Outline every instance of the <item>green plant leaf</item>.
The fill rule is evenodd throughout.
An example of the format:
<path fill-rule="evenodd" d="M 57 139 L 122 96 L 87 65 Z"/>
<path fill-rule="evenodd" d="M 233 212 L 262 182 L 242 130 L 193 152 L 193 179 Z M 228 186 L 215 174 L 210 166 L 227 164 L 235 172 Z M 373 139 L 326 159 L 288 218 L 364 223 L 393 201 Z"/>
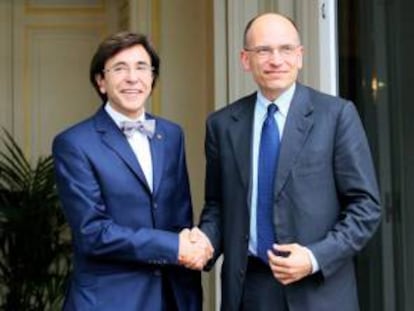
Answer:
<path fill-rule="evenodd" d="M 0 155 L 0 310 L 58 310 L 63 298 L 65 282 L 71 269 L 70 262 L 71 247 L 69 229 L 59 204 L 54 177 L 53 160 L 51 156 L 41 157 L 32 165 L 9 133 L 3 129 L 3 136 L 0 140 L 2 144 Z"/>

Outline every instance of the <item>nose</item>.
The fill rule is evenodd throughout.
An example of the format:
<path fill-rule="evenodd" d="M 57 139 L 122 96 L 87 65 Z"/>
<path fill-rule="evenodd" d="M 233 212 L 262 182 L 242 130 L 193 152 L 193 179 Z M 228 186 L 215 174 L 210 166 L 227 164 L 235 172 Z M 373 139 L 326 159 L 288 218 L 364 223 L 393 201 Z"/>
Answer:
<path fill-rule="evenodd" d="M 278 49 L 273 49 L 272 53 L 269 56 L 268 61 L 272 63 L 273 64 L 281 64 L 283 63 L 285 59 L 284 57 Z"/>
<path fill-rule="evenodd" d="M 129 68 L 128 72 L 126 73 L 126 77 L 125 77 L 127 81 L 130 81 L 135 82 L 139 80 L 139 75 L 138 71 L 133 68 Z"/>

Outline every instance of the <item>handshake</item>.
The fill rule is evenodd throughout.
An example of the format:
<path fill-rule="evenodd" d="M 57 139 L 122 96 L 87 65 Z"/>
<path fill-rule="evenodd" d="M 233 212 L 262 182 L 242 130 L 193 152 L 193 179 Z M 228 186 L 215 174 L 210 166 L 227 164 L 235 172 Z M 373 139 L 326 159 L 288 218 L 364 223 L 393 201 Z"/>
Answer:
<path fill-rule="evenodd" d="M 214 250 L 207 236 L 198 228 L 194 226 L 191 230 L 186 228 L 182 230 L 179 234 L 179 250 L 178 259 L 180 264 L 187 268 L 195 270 L 202 270 L 206 264 L 208 260 L 212 258 Z"/>

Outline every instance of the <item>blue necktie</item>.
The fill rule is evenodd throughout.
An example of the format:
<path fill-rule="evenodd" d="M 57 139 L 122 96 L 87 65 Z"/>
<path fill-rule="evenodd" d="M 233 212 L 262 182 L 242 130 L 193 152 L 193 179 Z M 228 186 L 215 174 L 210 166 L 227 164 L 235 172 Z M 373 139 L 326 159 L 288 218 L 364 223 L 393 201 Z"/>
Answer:
<path fill-rule="evenodd" d="M 279 150 L 279 144 L 280 140 L 278 127 L 275 120 L 274 115 L 278 108 L 275 104 L 271 103 L 268 107 L 267 116 L 263 124 L 261 133 L 258 164 L 257 219 L 257 254 L 266 264 L 268 261 L 267 250 L 271 249 L 275 239 L 275 232 L 273 222 L 274 190 L 274 184 L 276 175 Z"/>

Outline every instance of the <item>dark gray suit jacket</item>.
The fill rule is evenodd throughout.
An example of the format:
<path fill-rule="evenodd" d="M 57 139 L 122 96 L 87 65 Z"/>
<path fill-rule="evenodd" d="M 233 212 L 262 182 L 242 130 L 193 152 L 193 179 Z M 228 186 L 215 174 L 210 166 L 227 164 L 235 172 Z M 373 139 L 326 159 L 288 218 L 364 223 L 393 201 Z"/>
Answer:
<path fill-rule="evenodd" d="M 286 296 L 290 311 L 316 310 L 321 311 L 358 311 L 358 303 L 353 258 L 373 235 L 380 221 L 380 202 L 375 173 L 366 136 L 356 109 L 351 102 L 324 94 L 298 83 L 284 128 L 275 186 L 274 221 L 277 243 L 298 243 L 307 247 L 313 252 L 320 266 L 319 272 L 286 287 Z M 201 217 L 200 226 L 211 240 L 215 249 L 215 260 L 222 252 L 224 256 L 222 271 L 222 311 L 239 310 L 248 256 L 251 161 L 253 117 L 256 97 L 254 93 L 212 114 L 207 121 L 205 148 L 207 161 L 206 176 L 205 206 Z"/>

